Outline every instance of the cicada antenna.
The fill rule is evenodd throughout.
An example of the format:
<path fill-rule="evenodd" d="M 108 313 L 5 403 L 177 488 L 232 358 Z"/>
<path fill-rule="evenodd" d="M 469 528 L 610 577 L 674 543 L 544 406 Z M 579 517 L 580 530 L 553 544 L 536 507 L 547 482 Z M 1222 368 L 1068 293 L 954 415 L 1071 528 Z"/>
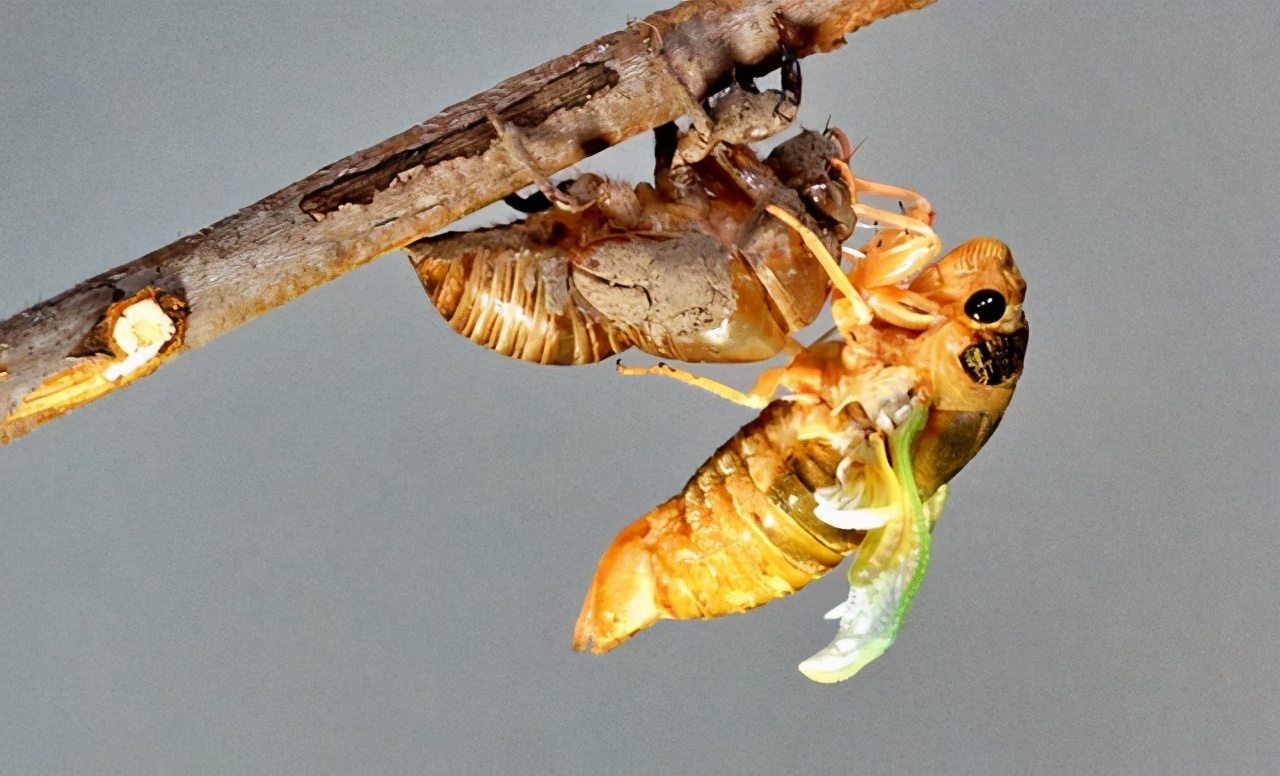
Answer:
<path fill-rule="evenodd" d="M 845 159 L 846 163 L 854 155 L 869 138 L 869 136 L 864 136 L 864 138 L 857 143 L 849 152 Z"/>
<path fill-rule="evenodd" d="M 841 159 L 847 161 L 852 152 L 849 143 L 847 135 L 839 128 L 830 126 L 830 117 L 829 117 L 827 126 L 824 130 L 824 134 L 836 141 L 840 148 Z"/>

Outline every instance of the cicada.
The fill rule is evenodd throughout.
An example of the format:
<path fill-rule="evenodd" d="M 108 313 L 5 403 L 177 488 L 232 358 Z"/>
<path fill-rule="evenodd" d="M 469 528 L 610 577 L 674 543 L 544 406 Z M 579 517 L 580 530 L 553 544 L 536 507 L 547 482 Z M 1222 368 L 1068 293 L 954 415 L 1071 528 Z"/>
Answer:
<path fill-rule="evenodd" d="M 835 641 L 801 668 L 822 682 L 846 678 L 891 644 L 928 564 L 929 531 L 946 498 L 946 484 L 996 429 L 1021 371 L 1028 330 L 1021 306 L 1025 285 L 1006 246 L 990 238 L 969 241 L 942 258 L 929 202 L 912 191 L 858 179 L 848 167 L 854 150 L 840 131 L 802 132 L 761 159 L 727 127 L 751 125 L 719 121 L 717 143 L 693 142 L 671 124 L 656 131 L 654 184 L 630 185 L 589 174 L 553 187 L 544 181 L 535 202 L 514 201 L 530 216 L 513 224 L 428 238 L 408 247 L 410 257 L 434 305 L 457 332 L 501 354 L 541 364 L 593 363 L 632 347 L 657 356 L 691 362 L 750 362 L 789 352 L 790 365 L 765 372 L 749 395 L 669 367 L 622 371 L 671 375 L 762 411 L 702 466 L 681 493 L 623 531 L 604 554 L 574 631 L 573 647 L 605 652 L 662 618 L 707 618 L 742 612 L 795 591 L 855 553 L 849 599 L 830 614 L 842 621 Z M 834 289 L 835 335 L 803 347 L 792 335 L 815 320 Z M 879 233 L 858 252 L 840 247 L 859 225 L 875 226 Z M 901 212 L 878 210 L 861 200 L 867 195 L 897 198 Z M 779 386 L 792 393 L 770 402 Z M 837 257 L 852 259 L 848 272 Z"/>
<path fill-rule="evenodd" d="M 946 483 L 983 445 L 1000 422 L 1021 372 L 1029 330 L 1022 306 L 1026 286 L 1005 244 L 983 237 L 965 243 L 922 272 L 906 288 L 924 326 L 907 327 L 877 319 L 864 325 L 844 299 L 832 305 L 840 338 L 826 338 L 800 352 L 787 367 L 767 373 L 750 395 L 692 380 L 742 404 L 764 407 L 759 417 L 739 431 L 700 468 L 681 493 L 622 531 L 602 557 L 574 631 L 573 647 L 603 653 L 660 619 L 712 618 L 745 611 L 802 588 L 854 553 L 849 599 L 827 616 L 841 621 L 835 641 L 800 667 L 812 680 L 845 680 L 892 644 L 928 566 L 930 531 L 946 500 Z M 895 248 L 896 237 L 886 235 L 867 247 L 868 259 Z M 768 401 L 777 386 L 790 388 L 790 396 Z"/>

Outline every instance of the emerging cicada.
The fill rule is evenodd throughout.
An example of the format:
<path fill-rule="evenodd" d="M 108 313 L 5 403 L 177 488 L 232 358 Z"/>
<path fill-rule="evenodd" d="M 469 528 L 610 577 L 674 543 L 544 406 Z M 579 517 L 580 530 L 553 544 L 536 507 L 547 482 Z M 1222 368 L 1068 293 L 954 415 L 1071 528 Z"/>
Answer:
<path fill-rule="evenodd" d="M 897 633 L 927 565 L 930 527 L 942 509 L 948 482 L 996 429 L 1021 371 L 1028 330 L 1021 306 L 1025 285 L 1004 243 L 984 238 L 966 243 L 935 263 L 940 248 L 927 200 L 909 191 L 856 178 L 847 166 L 853 151 L 840 131 L 803 132 L 760 160 L 746 143 L 746 132 L 762 120 L 728 121 L 770 103 L 731 89 L 710 136 L 679 132 L 672 124 L 657 130 L 655 183 L 632 186 L 588 174 L 552 188 L 543 178 L 537 212 L 514 224 L 423 239 L 406 249 L 432 302 L 457 332 L 504 355 L 541 364 L 590 364 L 633 346 L 654 355 L 692 362 L 758 362 L 784 351 L 794 355 L 790 365 L 766 372 L 749 395 L 663 365 L 622 372 L 673 376 L 763 411 L 702 466 L 681 493 L 623 531 L 604 554 L 574 631 L 573 647 L 603 653 L 661 618 L 709 618 L 748 610 L 801 588 L 855 552 L 849 600 L 828 615 L 842 620 L 836 641 L 801 667 L 820 682 L 844 679 L 884 651 Z M 837 336 L 804 348 L 791 335 L 815 320 L 833 289 Z M 860 223 L 882 229 L 860 252 L 840 248 Z M 897 198 L 902 212 L 879 211 L 860 201 L 861 194 Z M 782 400 L 768 401 L 780 385 L 793 391 Z M 847 273 L 836 258 L 844 252 L 854 260 Z M 521 157 L 518 136 L 505 139 Z"/>

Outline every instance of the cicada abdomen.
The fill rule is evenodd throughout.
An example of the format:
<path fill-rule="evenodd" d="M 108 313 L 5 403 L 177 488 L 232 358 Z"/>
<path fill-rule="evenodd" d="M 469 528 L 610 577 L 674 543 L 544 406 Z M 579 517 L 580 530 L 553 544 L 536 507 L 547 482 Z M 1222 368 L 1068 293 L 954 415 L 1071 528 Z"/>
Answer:
<path fill-rule="evenodd" d="M 446 240 L 426 240 L 415 245 L 409 254 L 432 303 L 455 331 L 483 346 L 510 357 L 541 364 L 564 365 L 594 363 L 629 347 L 612 324 L 579 302 L 569 280 L 568 265 L 559 246 L 531 238 L 519 224 L 505 227 L 453 235 Z"/>
<path fill-rule="evenodd" d="M 681 493 L 622 531 L 602 557 L 575 628 L 573 647 L 603 653 L 660 619 L 707 619 L 746 611 L 798 590 L 830 570 L 858 548 L 867 528 L 884 522 L 876 510 L 886 505 L 894 476 L 885 457 L 884 435 L 855 401 L 836 411 L 824 402 L 772 401 L 756 420 L 744 427 L 700 468 Z M 873 416 L 885 411 L 901 415 L 914 379 L 911 369 L 890 368 L 877 377 L 892 408 L 874 407 Z"/>

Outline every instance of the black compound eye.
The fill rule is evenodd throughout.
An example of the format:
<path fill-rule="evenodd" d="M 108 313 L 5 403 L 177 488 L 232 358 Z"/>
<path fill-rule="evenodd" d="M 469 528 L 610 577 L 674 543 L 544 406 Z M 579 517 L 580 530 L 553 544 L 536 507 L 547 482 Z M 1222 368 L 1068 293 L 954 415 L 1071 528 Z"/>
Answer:
<path fill-rule="evenodd" d="M 818 209 L 820 213 L 825 214 L 831 210 L 831 192 L 825 183 L 817 183 L 808 185 L 804 189 L 804 193 L 812 204 Z"/>
<path fill-rule="evenodd" d="M 985 289 L 974 293 L 966 302 L 964 309 L 966 314 L 976 322 L 986 324 L 998 322 L 1004 315 L 1007 304 L 1005 299 L 999 292 L 989 289 Z"/>

